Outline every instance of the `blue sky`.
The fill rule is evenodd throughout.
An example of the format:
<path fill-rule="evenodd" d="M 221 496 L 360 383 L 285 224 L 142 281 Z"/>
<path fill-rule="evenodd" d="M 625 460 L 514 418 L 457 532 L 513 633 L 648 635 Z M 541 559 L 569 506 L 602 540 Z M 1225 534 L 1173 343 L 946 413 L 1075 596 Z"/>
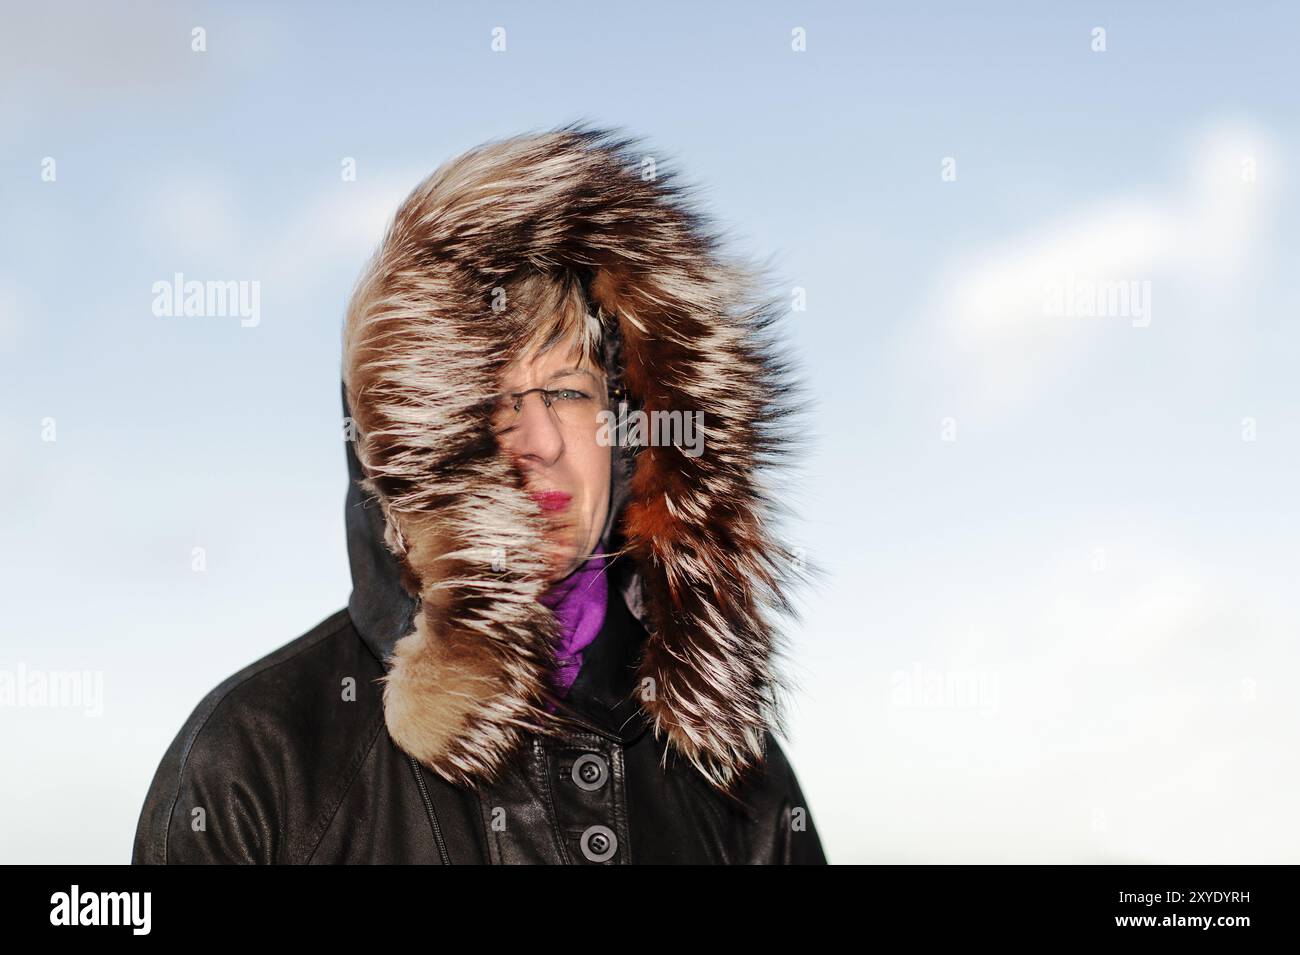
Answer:
<path fill-rule="evenodd" d="M 340 327 L 348 292 L 400 199 L 441 162 L 482 141 L 584 118 L 644 136 L 654 155 L 679 166 L 741 253 L 770 258 L 776 289 L 805 288 L 808 308 L 787 315 L 787 336 L 818 400 L 789 534 L 827 573 L 790 637 L 798 684 L 788 745 L 832 861 L 1296 862 L 1300 708 L 1290 690 L 1297 657 L 1298 345 L 1295 11 L 1285 4 L 997 5 L 993 12 L 958 5 L 418 4 L 134 4 L 123 9 L 54 3 L 12 12 L 0 48 L 0 435 L 3 439 L 0 667 L 100 672 L 103 712 L 0 706 L 0 737 L 13 781 L 0 794 L 0 856 L 7 861 L 125 861 L 146 784 L 167 744 L 203 692 L 344 605 L 349 587 L 341 521 L 346 477 L 338 435 Z M 261 322 L 153 315 L 151 285 L 174 275 L 261 282 Z M 1148 314 L 1051 315 L 1044 299 L 1069 281 L 1149 289 Z M 206 29 L 207 52 L 191 51 L 192 28 Z M 791 51 L 793 28 L 806 28 L 807 52 Z M 491 52 L 493 28 L 506 28 L 506 51 Z M 341 181 L 343 158 L 356 159 L 357 181 Z"/>

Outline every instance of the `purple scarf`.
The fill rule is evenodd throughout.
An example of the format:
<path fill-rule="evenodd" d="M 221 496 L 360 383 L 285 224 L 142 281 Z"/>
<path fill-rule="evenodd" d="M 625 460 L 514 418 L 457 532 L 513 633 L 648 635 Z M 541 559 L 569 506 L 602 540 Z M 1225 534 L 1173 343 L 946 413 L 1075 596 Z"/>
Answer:
<path fill-rule="evenodd" d="M 603 545 L 598 545 L 592 555 L 567 577 L 550 587 L 538 600 L 553 611 L 559 624 L 560 638 L 556 650 L 557 667 L 552 679 L 560 696 L 566 696 L 578 676 L 583 662 L 583 651 L 594 641 L 602 626 L 606 615 L 608 588 Z"/>

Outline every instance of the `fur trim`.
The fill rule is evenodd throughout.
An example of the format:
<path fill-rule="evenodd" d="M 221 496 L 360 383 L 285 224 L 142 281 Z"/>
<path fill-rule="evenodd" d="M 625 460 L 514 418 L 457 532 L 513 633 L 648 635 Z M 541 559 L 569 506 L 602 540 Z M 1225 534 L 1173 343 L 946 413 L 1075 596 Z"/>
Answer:
<path fill-rule="evenodd" d="M 419 185 L 403 203 L 353 296 L 346 325 L 344 375 L 368 489 L 382 502 L 389 547 L 403 562 L 408 588 L 422 600 L 415 629 L 395 647 L 384 691 L 387 726 L 397 744 L 449 781 L 493 779 L 527 732 L 553 732 L 558 720 L 545 709 L 557 622 L 537 599 L 543 590 L 542 516 L 525 493 L 521 476 L 499 451 L 488 427 L 485 401 L 527 330 L 516 316 L 492 310 L 494 290 L 523 269 L 580 268 L 589 278 L 589 295 L 622 336 L 623 382 L 641 408 L 705 413 L 705 450 L 693 458 L 672 447 L 640 447 L 620 528 L 641 585 L 649 637 L 640 664 L 640 702 L 660 736 L 725 792 L 764 758 L 764 734 L 781 725 L 774 613 L 794 614 L 785 592 L 795 564 L 770 532 L 775 508 L 759 476 L 792 442 L 781 422 L 798 407 L 796 382 L 769 335 L 782 303 L 759 296 L 760 272 L 719 256 L 720 236 L 710 232 L 671 171 L 643 178 L 639 140 L 571 123 L 551 132 L 489 142 L 447 163 Z"/>

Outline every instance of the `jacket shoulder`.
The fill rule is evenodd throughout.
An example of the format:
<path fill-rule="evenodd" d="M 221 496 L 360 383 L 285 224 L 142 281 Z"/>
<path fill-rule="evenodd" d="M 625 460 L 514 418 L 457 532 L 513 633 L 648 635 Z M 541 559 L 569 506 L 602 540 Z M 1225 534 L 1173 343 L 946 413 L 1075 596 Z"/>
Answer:
<path fill-rule="evenodd" d="M 149 787 L 134 839 L 132 863 L 268 863 L 306 860 L 319 840 L 382 727 L 382 664 L 369 652 L 345 609 L 224 680 L 199 702 L 165 752 Z"/>
<path fill-rule="evenodd" d="M 808 803 L 791 762 L 774 734 L 766 729 L 764 737 L 766 755 L 763 765 L 750 779 L 740 795 L 746 804 L 750 820 L 749 854 L 752 862 L 770 864 L 826 864 L 827 860 Z"/>

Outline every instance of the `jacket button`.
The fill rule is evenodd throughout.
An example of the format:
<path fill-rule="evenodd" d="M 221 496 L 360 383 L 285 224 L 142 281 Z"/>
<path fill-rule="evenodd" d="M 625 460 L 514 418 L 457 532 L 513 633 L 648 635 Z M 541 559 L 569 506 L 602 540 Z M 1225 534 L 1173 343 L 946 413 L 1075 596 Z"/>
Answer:
<path fill-rule="evenodd" d="M 594 791 L 600 789 L 605 783 L 609 776 L 608 762 L 600 755 L 588 753 L 581 756 L 574 762 L 571 773 L 572 780 L 580 788 L 586 791 Z"/>
<path fill-rule="evenodd" d="M 604 862 L 611 858 L 617 851 L 617 839 L 613 831 L 607 827 L 599 825 L 593 825 L 583 832 L 580 843 L 583 854 L 590 861 L 594 863 Z"/>

